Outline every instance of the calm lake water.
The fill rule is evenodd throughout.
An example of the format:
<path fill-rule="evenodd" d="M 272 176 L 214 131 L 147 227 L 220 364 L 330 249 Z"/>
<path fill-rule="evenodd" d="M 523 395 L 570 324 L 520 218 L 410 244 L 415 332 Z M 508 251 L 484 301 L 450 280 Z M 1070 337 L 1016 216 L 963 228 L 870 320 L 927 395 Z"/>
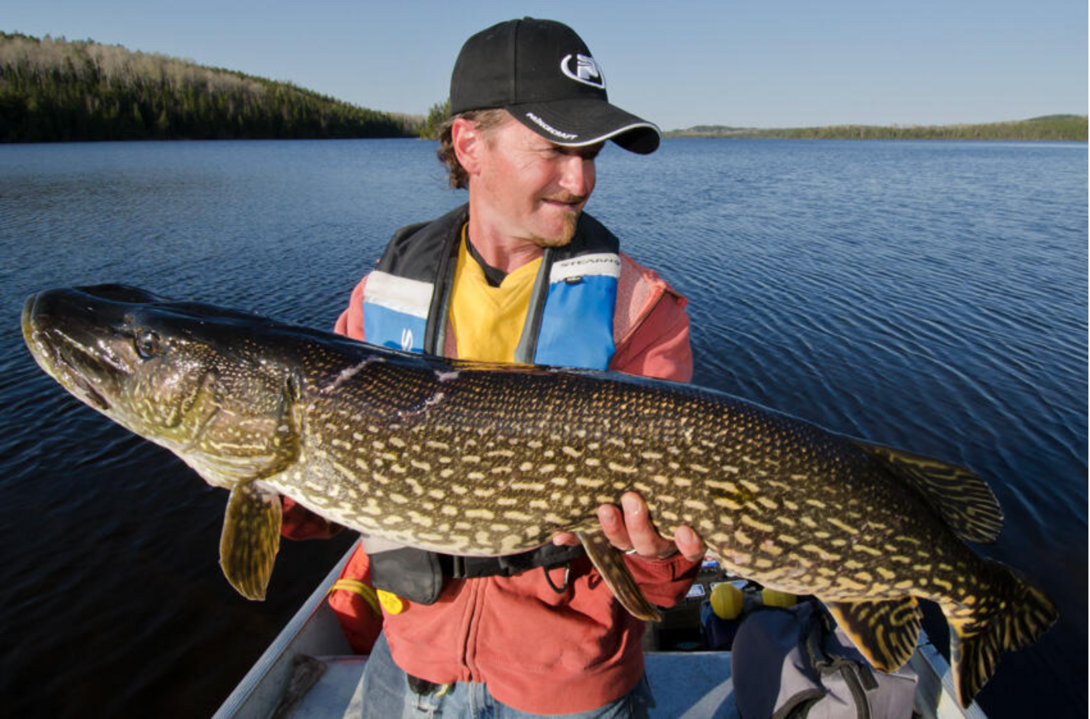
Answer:
<path fill-rule="evenodd" d="M 599 160 L 599 186 L 588 209 L 621 236 L 629 253 L 663 273 L 690 301 L 698 382 L 853 435 L 970 465 L 988 479 L 1005 511 L 1006 525 L 1000 541 L 981 550 L 1032 575 L 1058 602 L 1062 620 L 1037 646 L 1005 657 L 979 701 L 995 717 L 1087 715 L 1087 144 L 668 140 L 656 155 L 640 158 L 610 146 Z M 71 398 L 37 369 L 21 341 L 18 316 L 27 294 L 58 285 L 126 282 L 166 295 L 248 309 L 292 322 L 328 328 L 397 226 L 433 217 L 465 200 L 446 188 L 430 142 L 370 141 L 93 144 L 0 147 L 0 473 L 0 716 L 205 716 L 217 706 L 351 541 L 284 543 L 266 603 L 249 603 L 228 587 L 216 561 L 226 493 L 209 487 L 173 456 L 121 429 Z"/>

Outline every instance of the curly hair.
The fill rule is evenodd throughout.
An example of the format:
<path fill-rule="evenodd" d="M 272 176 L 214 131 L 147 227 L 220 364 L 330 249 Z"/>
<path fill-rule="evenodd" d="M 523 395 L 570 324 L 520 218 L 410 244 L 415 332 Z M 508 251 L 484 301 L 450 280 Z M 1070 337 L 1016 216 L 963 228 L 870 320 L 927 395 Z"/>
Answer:
<path fill-rule="evenodd" d="M 461 118 L 475 123 L 478 129 L 483 132 L 487 132 L 501 124 L 512 116 L 505 110 L 500 108 L 485 109 L 468 111 L 452 117 L 446 120 L 439 129 L 439 136 L 440 144 L 437 154 L 439 160 L 448 167 L 449 173 L 448 181 L 451 187 L 457 189 L 468 189 L 469 178 L 467 173 L 458 160 L 452 143 L 452 126 L 455 120 Z"/>

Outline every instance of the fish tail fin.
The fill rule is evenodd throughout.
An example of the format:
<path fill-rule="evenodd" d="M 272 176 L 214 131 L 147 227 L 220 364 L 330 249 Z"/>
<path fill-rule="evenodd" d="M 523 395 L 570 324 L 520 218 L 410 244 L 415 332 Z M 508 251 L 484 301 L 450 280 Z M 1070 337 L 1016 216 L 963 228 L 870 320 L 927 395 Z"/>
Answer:
<path fill-rule="evenodd" d="M 1058 612 L 1054 602 L 1041 590 L 1006 566 L 996 562 L 987 562 L 993 577 L 986 585 L 990 590 L 990 597 L 972 597 L 972 602 L 942 607 L 954 631 L 951 635 L 951 651 L 952 667 L 956 682 L 959 700 L 965 708 L 991 677 L 1003 651 L 1014 651 L 1035 643 L 1057 620 Z"/>

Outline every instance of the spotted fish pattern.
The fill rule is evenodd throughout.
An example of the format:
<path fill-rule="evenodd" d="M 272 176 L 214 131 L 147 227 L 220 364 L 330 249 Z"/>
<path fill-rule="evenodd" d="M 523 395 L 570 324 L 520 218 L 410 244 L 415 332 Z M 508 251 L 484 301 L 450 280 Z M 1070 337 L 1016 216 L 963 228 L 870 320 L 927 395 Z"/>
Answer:
<path fill-rule="evenodd" d="M 905 663 L 916 646 L 921 618 L 919 599 L 937 602 L 952 627 L 952 656 L 961 700 L 966 705 L 991 675 L 1002 651 L 1020 648 L 1036 640 L 1058 617 L 1052 600 L 1013 570 L 979 555 L 965 543 L 994 541 L 1002 526 L 1002 513 L 989 487 L 969 469 L 832 433 L 812 424 L 715 391 L 603 372 L 459 362 L 396 352 L 222 308 L 170 301 L 132 287 L 110 286 L 44 292 L 28 299 L 21 321 L 28 346 L 42 367 L 76 396 L 133 431 L 174 451 L 211 484 L 231 489 L 220 559 L 228 579 L 247 597 L 263 598 L 276 553 L 281 493 L 337 523 L 392 542 L 446 553 L 481 556 L 512 554 L 539 546 L 559 532 L 576 532 L 619 601 L 638 617 L 658 617 L 599 530 L 595 509 L 630 491 L 639 492 L 664 537 L 683 524 L 693 527 L 728 571 L 774 589 L 821 598 L 872 665 L 889 672 Z"/>

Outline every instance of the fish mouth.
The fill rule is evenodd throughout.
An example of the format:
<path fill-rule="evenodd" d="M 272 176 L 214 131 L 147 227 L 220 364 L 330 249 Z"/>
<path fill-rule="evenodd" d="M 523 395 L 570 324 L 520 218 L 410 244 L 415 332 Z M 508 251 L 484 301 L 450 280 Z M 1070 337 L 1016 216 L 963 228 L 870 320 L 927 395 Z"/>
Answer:
<path fill-rule="evenodd" d="M 87 404 L 98 410 L 105 412 L 111 409 L 111 403 L 85 374 L 73 361 L 71 354 L 77 352 L 94 362 L 96 358 L 77 342 L 58 330 L 47 332 L 39 328 L 36 320 L 40 317 L 38 306 L 41 294 L 33 294 L 25 301 L 21 316 L 21 327 L 24 339 L 33 357 L 44 370 L 66 388 Z"/>
<path fill-rule="evenodd" d="M 24 338 L 28 345 L 33 341 L 34 329 L 32 319 L 39 296 L 37 293 L 29 296 L 24 304 L 21 315 L 21 327 Z"/>
<path fill-rule="evenodd" d="M 78 391 L 78 396 L 87 404 L 103 412 L 109 411 L 112 406 L 105 396 L 75 367 L 71 363 L 59 350 L 55 356 L 55 367 L 62 371 L 71 384 L 65 385 Z"/>

